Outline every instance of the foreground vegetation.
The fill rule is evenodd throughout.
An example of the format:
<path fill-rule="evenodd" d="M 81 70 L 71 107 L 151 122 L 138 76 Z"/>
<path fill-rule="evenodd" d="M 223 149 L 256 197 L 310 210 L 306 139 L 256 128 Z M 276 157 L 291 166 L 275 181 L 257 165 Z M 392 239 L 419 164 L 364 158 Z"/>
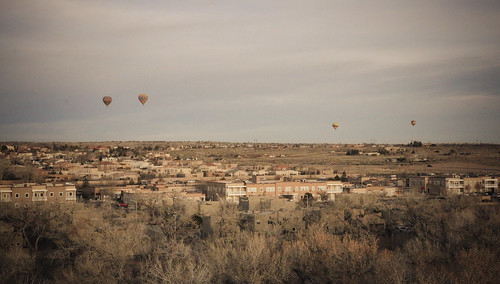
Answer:
<path fill-rule="evenodd" d="M 25 210 L 2 209 L 0 220 L 3 229 L 0 241 L 0 283 L 7 283 L 217 283 L 496 283 L 500 275 L 498 267 L 500 254 L 500 211 L 497 203 L 479 203 L 469 197 L 453 197 L 446 199 L 429 200 L 419 196 L 410 196 L 396 200 L 383 200 L 370 196 L 344 196 L 326 207 L 333 212 L 343 217 L 344 224 L 342 232 L 332 232 L 320 221 L 310 223 L 305 230 L 285 235 L 278 231 L 263 234 L 242 230 L 237 222 L 227 221 L 213 237 L 200 239 L 198 219 L 183 214 L 183 208 L 177 206 L 147 207 L 137 211 L 104 207 L 98 208 L 78 206 L 70 207 L 42 207 Z M 384 215 L 387 225 L 383 232 L 373 232 L 361 223 L 345 218 L 354 208 L 361 208 L 366 212 L 392 212 Z M 398 235 L 405 235 L 393 246 L 382 245 L 382 239 L 393 239 Z M 12 244 L 20 235 L 26 241 L 23 249 Z M 229 208 L 223 208 L 220 214 L 229 214 Z M 397 231 L 403 225 L 405 232 Z"/>

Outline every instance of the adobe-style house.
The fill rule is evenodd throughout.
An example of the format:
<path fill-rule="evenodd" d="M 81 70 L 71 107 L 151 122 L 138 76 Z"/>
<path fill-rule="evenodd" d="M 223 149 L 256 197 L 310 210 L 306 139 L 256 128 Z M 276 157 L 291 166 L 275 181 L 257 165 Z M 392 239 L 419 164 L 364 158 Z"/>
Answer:
<path fill-rule="evenodd" d="M 0 189 L 0 203 L 7 206 L 10 205 L 19 208 L 28 208 L 38 204 L 61 204 L 76 203 L 76 187 L 72 184 L 45 184 L 41 185 L 24 183 L 26 184 L 3 185 Z"/>
<path fill-rule="evenodd" d="M 325 198 L 331 201 L 335 199 L 335 195 L 343 192 L 343 184 L 339 181 L 273 181 L 245 182 L 219 181 L 213 181 L 207 182 L 207 200 L 224 200 L 230 202 L 238 203 L 240 198 L 252 196 L 281 197 L 285 197 L 292 200 L 298 201 L 305 197 L 307 193 L 311 194 L 313 198 Z"/>

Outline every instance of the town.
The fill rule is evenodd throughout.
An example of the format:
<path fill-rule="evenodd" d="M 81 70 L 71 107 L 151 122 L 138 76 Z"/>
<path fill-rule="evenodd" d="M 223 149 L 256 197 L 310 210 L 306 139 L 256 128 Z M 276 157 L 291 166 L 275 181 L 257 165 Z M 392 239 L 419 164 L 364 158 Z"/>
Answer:
<path fill-rule="evenodd" d="M 125 246 L 132 246 L 142 237 L 154 243 L 176 240 L 186 244 L 236 237 L 247 232 L 264 238 L 279 237 L 291 242 L 306 236 L 311 229 L 341 238 L 347 235 L 357 236 L 380 251 L 402 249 L 421 233 L 423 222 L 428 226 L 429 216 L 416 217 L 432 207 L 466 203 L 478 210 L 488 209 L 498 213 L 498 183 L 500 146 L 485 144 L 425 144 L 413 141 L 406 145 L 355 144 L 348 145 L 326 144 L 279 144 L 257 143 L 189 142 L 10 143 L 2 145 L 0 157 L 0 202 L 2 213 L 2 243 L 5 249 L 36 253 L 58 245 L 40 226 L 40 222 L 61 222 L 65 217 L 70 227 L 80 230 L 89 226 L 99 231 L 104 226 L 123 235 L 133 230 L 142 234 L 133 236 Z M 129 266 L 132 258 L 141 256 L 145 251 L 127 251 L 121 260 Z M 30 220 L 25 213 L 45 211 L 50 212 L 45 219 L 34 216 Z M 133 272 L 121 266 L 121 273 L 109 275 L 120 279 Z M 315 278 L 304 271 L 292 277 L 296 283 L 303 277 Z M 228 276 L 217 275 L 223 279 L 239 282 Z M 124 250 L 119 241 L 115 250 Z M 270 277 L 268 272 L 262 272 L 261 277 Z M 20 280 L 18 273 L 9 278 Z M 421 208 L 423 212 L 415 213 L 416 208 Z M 367 234 L 376 239 L 365 239 Z"/>
<path fill-rule="evenodd" d="M 200 202 L 221 200 L 238 203 L 242 197 L 265 197 L 284 198 L 296 202 L 302 200 L 306 195 L 317 200 L 334 201 L 337 194 L 359 194 L 372 193 L 387 196 L 400 196 L 407 192 L 428 194 L 435 196 L 449 194 L 469 194 L 495 196 L 498 191 L 498 180 L 495 176 L 500 172 L 496 157 L 489 155 L 491 166 L 483 165 L 479 169 L 474 160 L 466 162 L 467 166 L 451 167 L 454 172 L 447 172 L 448 168 L 439 168 L 439 163 L 446 165 L 458 157 L 466 159 L 472 152 L 457 152 L 463 145 L 440 146 L 449 150 L 439 150 L 437 145 L 427 145 L 416 148 L 412 145 L 374 145 L 252 144 L 198 142 L 174 143 L 158 143 L 142 147 L 102 145 L 81 144 L 23 145 L 3 145 L 1 154 L 2 192 L 1 201 L 17 207 L 27 207 L 37 202 L 75 202 L 79 200 L 95 200 L 127 203 L 153 201 L 157 203 L 175 199 L 182 199 Z M 489 162 L 478 153 L 474 153 L 475 158 Z M 495 146 L 468 147 L 480 149 Z"/>

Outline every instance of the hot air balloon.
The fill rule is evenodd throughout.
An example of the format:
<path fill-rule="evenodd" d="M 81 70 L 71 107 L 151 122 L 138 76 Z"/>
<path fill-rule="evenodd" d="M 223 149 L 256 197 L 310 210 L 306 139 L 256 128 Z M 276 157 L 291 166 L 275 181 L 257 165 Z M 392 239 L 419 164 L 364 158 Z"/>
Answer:
<path fill-rule="evenodd" d="M 412 126 L 415 126 L 416 122 L 415 120 L 412 120 L 411 123 Z"/>
<path fill-rule="evenodd" d="M 108 107 L 111 102 L 112 102 L 112 98 L 109 96 L 104 96 L 106 97 L 102 97 L 104 98 L 102 99 L 105 105 Z"/>
<path fill-rule="evenodd" d="M 339 126 L 339 124 L 337 123 L 333 123 L 332 126 L 334 129 L 335 131 Z"/>
<path fill-rule="evenodd" d="M 145 94 L 140 94 L 138 97 L 139 101 L 144 105 L 147 101 L 148 100 L 148 96 Z"/>

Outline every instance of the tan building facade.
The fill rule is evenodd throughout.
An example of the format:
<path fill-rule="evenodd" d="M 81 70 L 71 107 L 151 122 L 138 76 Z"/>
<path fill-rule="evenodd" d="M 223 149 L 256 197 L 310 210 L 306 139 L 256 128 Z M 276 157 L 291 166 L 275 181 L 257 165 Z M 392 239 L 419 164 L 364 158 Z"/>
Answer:
<path fill-rule="evenodd" d="M 238 203 L 241 197 L 261 196 L 264 197 L 285 197 L 297 201 L 305 197 L 307 193 L 318 199 L 326 197 L 327 200 L 335 200 L 335 195 L 343 192 L 343 184 L 339 181 L 318 182 L 316 181 L 266 181 L 257 183 L 243 182 L 212 181 L 207 183 L 207 200 L 224 200 L 231 202 Z"/>
<path fill-rule="evenodd" d="M 17 208 L 28 208 L 38 204 L 47 204 L 76 203 L 76 188 L 74 185 L 66 184 L 47 184 L 43 185 L 27 184 L 15 184 L 17 185 L 5 186 L 0 187 L 0 203 L 7 205 L 11 205 Z"/>

